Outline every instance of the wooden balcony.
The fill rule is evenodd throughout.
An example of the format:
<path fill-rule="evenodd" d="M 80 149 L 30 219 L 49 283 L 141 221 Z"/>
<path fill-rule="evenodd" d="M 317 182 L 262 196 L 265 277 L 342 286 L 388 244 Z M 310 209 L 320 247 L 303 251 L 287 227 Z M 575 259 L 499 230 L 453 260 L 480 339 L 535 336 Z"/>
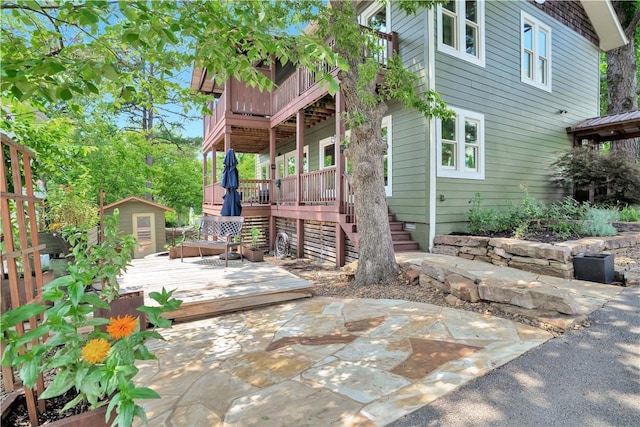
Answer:
<path fill-rule="evenodd" d="M 211 114 L 204 117 L 204 129 L 203 150 L 211 150 L 224 151 L 225 132 L 230 137 L 232 146 L 237 152 L 250 153 L 261 153 L 269 147 L 269 129 L 275 129 L 277 142 L 293 137 L 296 132 L 295 122 L 292 118 L 300 109 L 305 109 L 305 128 L 310 128 L 331 117 L 336 113 L 331 99 L 322 100 L 328 95 L 327 84 L 316 82 L 317 75 L 328 72 L 335 76 L 338 71 L 336 65 L 323 62 L 314 71 L 302 66 L 296 70 L 273 90 L 262 92 L 256 87 L 250 87 L 232 77 L 222 88 L 210 89 L 210 93 L 215 93 L 218 98 L 210 103 Z M 390 34 L 377 32 L 378 43 L 383 48 L 372 55 L 385 67 L 391 55 L 398 50 L 398 38 L 395 32 Z M 267 75 L 275 76 L 274 70 L 261 69 Z M 195 85 L 192 78 L 192 87 L 199 87 Z M 202 70 L 198 70 L 201 79 Z M 197 73 L 194 69 L 194 80 Z"/>

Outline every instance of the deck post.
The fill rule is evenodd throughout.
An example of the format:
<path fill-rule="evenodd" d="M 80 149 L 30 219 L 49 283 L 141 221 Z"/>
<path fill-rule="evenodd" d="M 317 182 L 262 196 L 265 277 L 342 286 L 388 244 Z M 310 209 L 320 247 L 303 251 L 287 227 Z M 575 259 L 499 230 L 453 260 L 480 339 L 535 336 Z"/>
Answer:
<path fill-rule="evenodd" d="M 203 188 L 206 192 L 208 181 L 208 156 L 210 152 L 211 151 L 203 151 L 203 180 L 202 185 L 203 183 Z M 203 191 L 203 205 L 206 200 L 206 196 Z"/>
<path fill-rule="evenodd" d="M 336 223 L 335 231 L 336 243 L 336 266 L 341 267 L 345 265 L 345 251 L 346 253 L 345 244 L 346 240 L 344 231 L 340 223 Z"/>
<path fill-rule="evenodd" d="M 336 159 L 336 166 L 335 187 L 336 195 L 335 202 L 337 205 L 339 213 L 343 213 L 343 201 L 344 197 L 343 192 L 343 177 L 345 170 L 345 160 L 344 155 L 341 149 L 341 142 L 344 137 L 345 131 L 344 121 L 341 116 L 344 111 L 344 98 L 340 90 L 337 90 L 335 97 L 335 105 L 336 109 L 335 130 L 336 135 L 334 147 Z"/>
<path fill-rule="evenodd" d="M 304 219 L 296 219 L 296 231 L 297 237 L 296 254 L 297 258 L 303 258 L 304 254 L 304 244 L 305 240 L 304 231 Z"/>
<path fill-rule="evenodd" d="M 231 127 L 232 126 L 228 125 L 225 127 L 224 142 L 224 152 L 226 153 L 230 148 L 231 150 Z"/>
<path fill-rule="evenodd" d="M 299 109 L 296 114 L 296 205 L 300 205 L 302 198 L 302 181 L 301 176 L 303 172 L 304 139 L 304 109 Z"/>

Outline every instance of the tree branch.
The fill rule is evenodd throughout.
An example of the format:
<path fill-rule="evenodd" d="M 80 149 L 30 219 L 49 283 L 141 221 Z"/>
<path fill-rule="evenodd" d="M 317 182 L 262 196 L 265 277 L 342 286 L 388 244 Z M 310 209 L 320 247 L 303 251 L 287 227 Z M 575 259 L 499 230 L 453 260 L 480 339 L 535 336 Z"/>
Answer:
<path fill-rule="evenodd" d="M 640 21 L 640 6 L 635 12 L 635 13 L 628 26 L 624 30 L 625 36 L 626 34 L 629 39 L 632 39 Z"/>

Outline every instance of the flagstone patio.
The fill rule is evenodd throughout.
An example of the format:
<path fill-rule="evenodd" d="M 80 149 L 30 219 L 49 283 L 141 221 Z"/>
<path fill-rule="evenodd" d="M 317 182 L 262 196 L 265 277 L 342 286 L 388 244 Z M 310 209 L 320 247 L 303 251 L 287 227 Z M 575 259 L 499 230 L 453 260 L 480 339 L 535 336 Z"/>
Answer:
<path fill-rule="evenodd" d="M 504 319 L 427 304 L 393 300 L 313 298 L 181 324 L 163 333 L 167 341 L 150 343 L 150 348 L 158 355 L 158 360 L 141 363 L 137 382 L 158 391 L 163 398 L 142 402 L 151 425 L 178 426 L 382 426 L 430 402 L 451 390 L 511 360 L 551 338 L 548 332 Z"/>

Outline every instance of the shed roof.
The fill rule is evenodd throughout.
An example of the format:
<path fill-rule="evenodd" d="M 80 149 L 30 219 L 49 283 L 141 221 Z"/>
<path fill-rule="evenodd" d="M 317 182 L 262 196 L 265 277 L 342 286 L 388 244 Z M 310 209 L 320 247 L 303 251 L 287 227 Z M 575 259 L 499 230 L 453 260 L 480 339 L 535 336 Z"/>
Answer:
<path fill-rule="evenodd" d="M 102 210 L 106 210 L 123 204 L 131 201 L 138 202 L 169 211 L 175 211 L 171 208 L 134 196 L 129 197 L 125 198 L 112 203 L 105 206 L 103 206 Z"/>

